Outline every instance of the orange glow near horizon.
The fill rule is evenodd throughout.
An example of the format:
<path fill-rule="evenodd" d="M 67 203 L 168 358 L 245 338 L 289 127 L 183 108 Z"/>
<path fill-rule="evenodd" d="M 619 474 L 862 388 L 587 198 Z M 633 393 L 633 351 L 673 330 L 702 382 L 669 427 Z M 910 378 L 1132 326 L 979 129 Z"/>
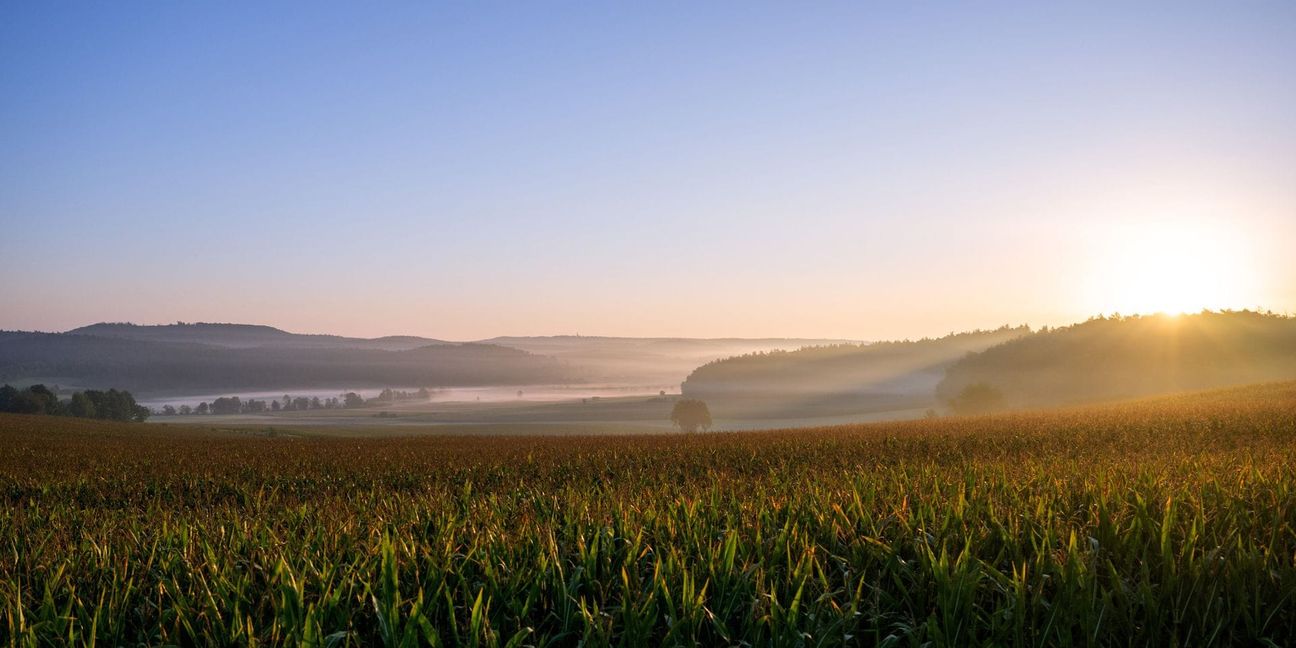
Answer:
<path fill-rule="evenodd" d="M 1213 221 L 1172 221 L 1125 224 L 1105 233 L 1091 244 L 1097 251 L 1093 256 L 1086 289 L 1088 306 L 1105 313 L 1179 315 L 1204 310 L 1237 309 L 1257 306 L 1256 274 L 1239 233 Z"/>

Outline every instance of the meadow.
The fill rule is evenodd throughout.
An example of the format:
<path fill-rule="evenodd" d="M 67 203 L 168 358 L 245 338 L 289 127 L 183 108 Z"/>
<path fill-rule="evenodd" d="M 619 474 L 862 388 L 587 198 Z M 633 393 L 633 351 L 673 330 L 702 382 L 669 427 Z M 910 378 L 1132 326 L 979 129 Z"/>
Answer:
<path fill-rule="evenodd" d="M 0 415 L 0 645 L 456 645 L 489 646 L 623 645 L 1132 646 L 1291 645 L 1296 631 L 1296 383 L 1281 383 L 1081 408 L 770 432 L 639 436 L 337 438 L 303 428 L 280 433 Z"/>

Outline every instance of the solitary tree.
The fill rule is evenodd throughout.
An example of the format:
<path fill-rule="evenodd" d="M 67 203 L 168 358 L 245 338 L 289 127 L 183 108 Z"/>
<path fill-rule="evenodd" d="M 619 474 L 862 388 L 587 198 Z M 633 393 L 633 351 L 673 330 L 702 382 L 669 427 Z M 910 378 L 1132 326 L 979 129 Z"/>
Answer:
<path fill-rule="evenodd" d="M 700 429 L 704 431 L 710 428 L 712 424 L 712 418 L 708 407 L 705 402 L 695 399 L 683 399 L 676 402 L 669 419 L 684 432 L 693 433 Z"/>

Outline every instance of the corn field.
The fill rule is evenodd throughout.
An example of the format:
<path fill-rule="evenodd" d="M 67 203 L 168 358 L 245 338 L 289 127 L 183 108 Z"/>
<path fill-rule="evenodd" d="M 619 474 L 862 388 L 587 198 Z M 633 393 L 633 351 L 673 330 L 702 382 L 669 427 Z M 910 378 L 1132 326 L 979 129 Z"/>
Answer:
<path fill-rule="evenodd" d="M 0 646 L 214 645 L 405 646 L 729 645 L 744 646 L 1284 646 L 1296 641 L 1296 382 L 1108 405 L 1003 415 L 771 432 L 623 437 L 482 437 L 320 438 L 305 430 L 224 430 L 0 415 Z"/>

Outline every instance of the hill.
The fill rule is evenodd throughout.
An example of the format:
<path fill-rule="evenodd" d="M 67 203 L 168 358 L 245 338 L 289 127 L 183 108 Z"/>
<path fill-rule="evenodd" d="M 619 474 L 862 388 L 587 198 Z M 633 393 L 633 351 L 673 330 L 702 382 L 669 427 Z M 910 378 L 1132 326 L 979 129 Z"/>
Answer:
<path fill-rule="evenodd" d="M 936 391 L 941 399 L 951 399 L 969 385 L 983 383 L 1000 391 L 1009 406 L 1037 406 L 1105 400 L 1274 380 L 1296 378 L 1296 318 L 1248 311 L 1231 311 L 1178 316 L 1144 316 L 1101 318 L 1016 339 L 965 358 L 950 366 Z"/>
<path fill-rule="evenodd" d="M 175 343 L 192 343 L 234 348 L 247 348 L 267 346 L 302 348 L 357 348 L 399 351 L 437 344 L 451 344 L 445 341 L 414 336 L 391 336 L 376 338 L 357 338 L 332 335 L 291 333 L 271 326 L 227 323 L 180 323 L 164 325 L 140 325 L 129 323 L 99 323 L 67 331 L 68 334 L 141 341 Z"/>
<path fill-rule="evenodd" d="M 0 332 L 0 382 L 22 383 L 37 380 L 80 387 L 117 387 L 141 394 L 295 388 L 348 388 L 398 386 L 466 386 L 576 382 L 580 379 L 570 367 L 554 359 L 496 345 L 474 344 L 439 344 L 398 351 L 377 349 L 292 346 L 231 347 L 187 342 L 163 342 L 73 334 Z"/>
<path fill-rule="evenodd" d="M 1005 327 L 995 330 L 951 334 L 941 338 L 864 344 L 841 344 L 743 355 L 709 363 L 694 370 L 682 385 L 684 396 L 706 400 L 722 416 L 742 416 L 793 417 L 810 412 L 821 415 L 926 407 L 933 403 L 932 395 L 947 366 L 971 352 L 984 350 L 997 344 L 1029 334 L 1028 327 Z"/>

